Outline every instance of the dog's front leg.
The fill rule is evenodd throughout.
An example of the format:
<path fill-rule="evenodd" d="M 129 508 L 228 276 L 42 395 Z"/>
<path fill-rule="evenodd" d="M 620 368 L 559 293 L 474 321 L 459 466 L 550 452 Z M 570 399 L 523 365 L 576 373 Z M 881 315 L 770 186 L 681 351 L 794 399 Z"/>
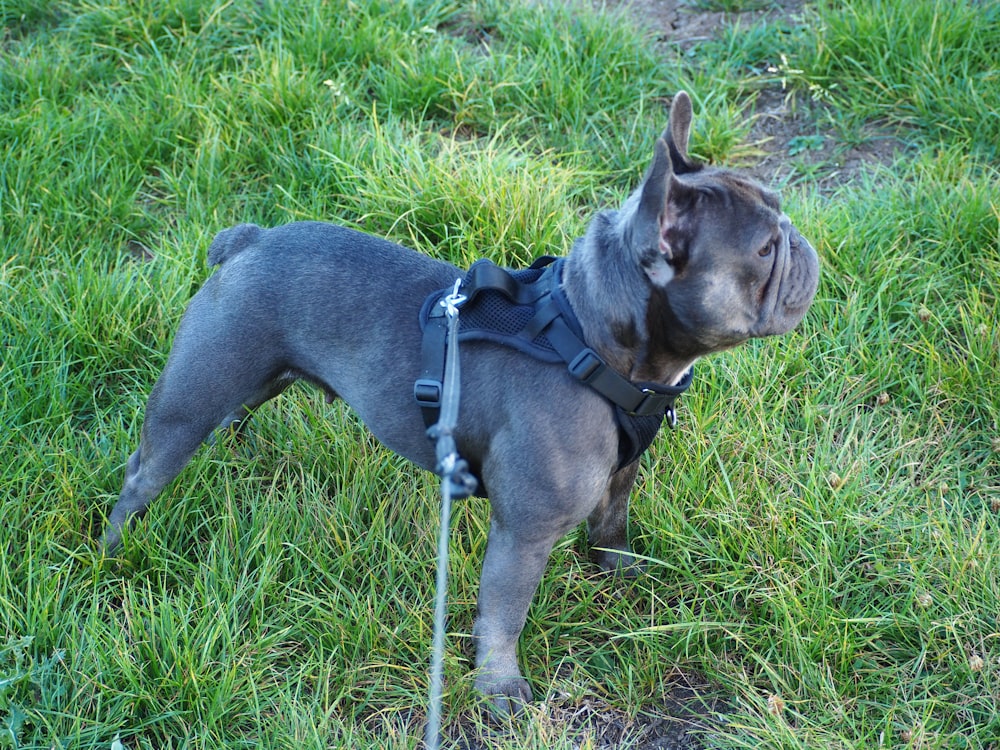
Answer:
<path fill-rule="evenodd" d="M 589 541 L 591 548 L 591 558 L 605 570 L 632 576 L 642 572 L 642 566 L 635 560 L 628 542 L 628 507 L 630 495 L 637 475 L 639 462 L 638 460 L 618 471 L 612 476 L 608 488 L 596 508 L 592 511 L 587 520 Z"/>
<path fill-rule="evenodd" d="M 533 700 L 530 687 L 520 672 L 516 654 L 517 641 L 525 623 L 528 608 L 542 576 L 551 549 L 563 531 L 535 535 L 519 523 L 505 523 L 494 514 L 483 566 L 478 604 L 479 613 L 474 629 L 477 647 L 477 667 L 476 688 L 488 698 L 497 714 L 507 716 L 518 713 L 524 704 Z"/>

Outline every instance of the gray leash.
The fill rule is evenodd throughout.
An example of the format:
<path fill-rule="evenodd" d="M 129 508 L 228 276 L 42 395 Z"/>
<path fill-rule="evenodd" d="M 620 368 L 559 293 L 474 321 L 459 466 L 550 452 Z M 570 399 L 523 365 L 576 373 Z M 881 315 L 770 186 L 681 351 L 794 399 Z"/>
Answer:
<path fill-rule="evenodd" d="M 451 500 L 467 497 L 476 491 L 477 481 L 468 470 L 468 465 L 458 454 L 454 436 L 458 416 L 460 395 L 460 366 L 458 354 L 458 323 L 459 307 L 468 299 L 459 293 L 462 279 L 457 279 L 451 293 L 439 302 L 445 308 L 448 321 L 446 355 L 441 397 L 441 407 L 438 421 L 427 433 L 436 443 L 437 472 L 441 477 L 441 507 L 437 557 L 436 591 L 428 715 L 425 743 L 428 750 L 438 750 L 440 739 L 440 732 L 446 601 L 447 595 L 447 564 Z"/>

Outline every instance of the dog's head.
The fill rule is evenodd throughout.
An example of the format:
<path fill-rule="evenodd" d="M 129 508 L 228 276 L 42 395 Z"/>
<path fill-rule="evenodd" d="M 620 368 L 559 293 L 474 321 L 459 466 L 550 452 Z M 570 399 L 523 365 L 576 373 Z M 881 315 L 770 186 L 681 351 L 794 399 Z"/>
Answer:
<path fill-rule="evenodd" d="M 783 212 L 777 195 L 752 179 L 731 170 L 700 165 L 687 154 L 692 118 L 691 99 L 682 91 L 673 100 L 668 127 L 656 144 L 654 159 L 640 188 L 633 194 L 622 213 L 622 240 L 643 270 L 651 288 L 647 322 L 651 336 L 665 336 L 676 353 L 697 356 L 735 346 L 751 338 L 782 334 L 794 328 L 804 316 L 817 289 L 819 264 L 816 252 Z"/>

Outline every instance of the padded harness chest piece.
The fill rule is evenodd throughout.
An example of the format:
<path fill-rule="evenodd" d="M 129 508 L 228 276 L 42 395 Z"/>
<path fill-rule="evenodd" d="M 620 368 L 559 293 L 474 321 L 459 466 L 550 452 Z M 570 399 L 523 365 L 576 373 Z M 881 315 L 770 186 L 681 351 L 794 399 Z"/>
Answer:
<path fill-rule="evenodd" d="M 691 369 L 675 387 L 651 383 L 633 383 L 613 369 L 584 342 L 581 328 L 561 286 L 563 259 L 543 255 L 527 269 L 513 271 L 501 268 L 486 259 L 475 262 L 460 286 L 467 299 L 461 308 L 459 340 L 485 340 L 511 347 L 541 361 L 566 364 L 571 375 L 583 384 L 595 390 L 614 405 L 619 429 L 619 469 L 637 460 L 651 443 L 666 417 L 671 427 L 675 424 L 674 401 L 691 385 Z M 421 376 L 414 383 L 414 393 L 428 427 L 437 422 L 445 355 L 447 322 L 440 301 L 451 289 L 446 289 L 429 295 L 422 308 L 419 321 L 423 329 Z"/>

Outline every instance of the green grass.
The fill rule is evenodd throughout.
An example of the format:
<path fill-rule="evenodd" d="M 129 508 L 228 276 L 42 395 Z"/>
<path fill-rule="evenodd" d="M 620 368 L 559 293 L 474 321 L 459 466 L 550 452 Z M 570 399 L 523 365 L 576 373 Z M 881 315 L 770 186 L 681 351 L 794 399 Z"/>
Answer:
<path fill-rule="evenodd" d="M 807 176 L 785 192 L 786 208 L 823 256 L 823 278 L 814 308 L 798 331 L 702 362 L 675 434 L 663 435 L 647 456 L 633 507 L 634 545 L 653 562 L 638 582 L 615 581 L 595 573 L 576 534 L 558 545 L 524 631 L 521 652 L 539 702 L 517 728 L 493 733 L 481 726 L 471 685 L 470 631 L 490 509 L 484 501 L 466 500 L 454 510 L 445 722 L 501 747 L 591 747 L 597 740 L 553 718 L 554 704 L 601 705 L 625 718 L 656 710 L 677 669 L 702 675 L 729 703 L 728 723 L 709 740 L 716 748 L 998 748 L 1000 734 L 1000 178 L 994 166 L 1000 141 L 1000 4 L 987 2 L 849 0 L 807 8 L 805 21 L 747 26 L 681 54 L 665 53 L 623 19 L 554 4 L 433 0 L 229 3 L 186 0 L 0 0 L 0 671 L 0 748 L 125 748 L 336 747 L 414 748 L 420 744 L 431 628 L 437 484 L 378 446 L 343 406 L 301 388 L 266 406 L 243 437 L 203 449 L 131 536 L 120 561 L 101 560 L 91 543 L 116 495 L 146 400 L 186 301 L 208 273 L 204 252 L 213 233 L 240 220 L 272 224 L 306 218 L 338 220 L 463 264 L 483 255 L 512 265 L 567 248 L 594 209 L 620 200 L 641 174 L 665 118 L 664 99 L 685 86 L 696 99 L 695 151 L 719 163 L 748 157 L 749 104 L 760 88 L 785 85 L 794 102 L 823 99 L 842 139 L 862 139 L 866 121 L 895 127 L 912 147 L 894 167 L 862 171 L 834 193 L 820 192 Z"/>

